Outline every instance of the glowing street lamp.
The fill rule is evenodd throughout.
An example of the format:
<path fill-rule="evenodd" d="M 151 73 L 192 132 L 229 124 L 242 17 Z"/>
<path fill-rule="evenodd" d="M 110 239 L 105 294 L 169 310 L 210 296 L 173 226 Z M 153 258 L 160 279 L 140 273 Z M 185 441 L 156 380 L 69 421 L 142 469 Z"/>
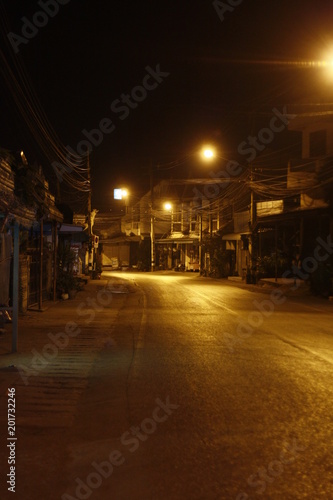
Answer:
<path fill-rule="evenodd" d="M 204 160 L 211 160 L 215 157 L 215 153 L 214 149 L 209 146 L 205 146 L 202 150 L 202 156 Z"/>
<path fill-rule="evenodd" d="M 327 50 L 325 54 L 323 54 L 323 59 L 318 61 L 309 62 L 308 65 L 316 67 L 322 69 L 323 71 L 324 78 L 325 78 L 331 82 L 333 78 L 333 50 L 332 48 Z"/>
<path fill-rule="evenodd" d="M 165 204 L 164 202 L 164 209 L 167 211 L 171 211 L 172 209 L 172 204 L 170 202 L 166 202 Z"/>
<path fill-rule="evenodd" d="M 211 161 L 216 158 L 216 153 L 215 148 L 212 147 L 208 145 L 207 145 L 203 147 L 201 151 L 201 155 L 204 161 Z M 202 265 L 202 227 L 203 223 L 202 218 L 202 213 L 203 212 L 199 211 L 199 272 L 201 275 Z"/>
<path fill-rule="evenodd" d="M 333 77 L 333 56 L 332 54 L 328 54 L 326 58 L 322 60 L 316 62 L 308 63 L 312 66 L 314 66 L 323 70 L 323 75 L 325 79 L 331 81 Z"/>
<path fill-rule="evenodd" d="M 114 199 L 116 200 L 120 200 L 128 198 L 129 194 L 127 189 L 121 188 L 117 188 L 115 189 L 114 190 Z"/>
<path fill-rule="evenodd" d="M 118 188 L 114 189 L 114 200 L 124 200 L 125 202 L 125 206 L 126 214 L 128 213 L 129 199 L 129 193 L 127 189 L 123 188 Z"/>

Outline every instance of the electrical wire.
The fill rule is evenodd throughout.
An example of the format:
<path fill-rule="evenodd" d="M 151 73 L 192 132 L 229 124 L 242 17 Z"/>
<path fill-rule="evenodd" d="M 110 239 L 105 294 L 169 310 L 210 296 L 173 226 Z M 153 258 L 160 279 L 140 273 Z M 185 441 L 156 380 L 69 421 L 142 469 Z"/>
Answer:
<path fill-rule="evenodd" d="M 14 55 L 6 35 L 10 30 L 7 19 L 6 12 L 1 2 L 0 26 L 2 35 L 5 40 L 11 63 L 4 53 L 0 48 L 0 70 L 4 81 L 8 90 L 12 97 L 15 106 L 21 118 L 25 122 L 27 129 L 44 156 L 58 171 L 64 181 L 75 190 L 86 192 L 90 191 L 90 183 L 86 176 L 87 172 L 86 157 L 70 153 L 61 142 L 46 115 L 37 96 L 32 83 L 21 59 L 20 55 Z"/>

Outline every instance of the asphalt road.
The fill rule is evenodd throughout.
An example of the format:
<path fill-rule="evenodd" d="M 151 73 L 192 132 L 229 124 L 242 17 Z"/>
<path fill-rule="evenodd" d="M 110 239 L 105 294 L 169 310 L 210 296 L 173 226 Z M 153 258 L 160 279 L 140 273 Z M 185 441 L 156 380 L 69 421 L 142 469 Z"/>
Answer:
<path fill-rule="evenodd" d="M 332 303 L 306 297 L 287 297 L 281 292 L 255 292 L 223 282 L 203 279 L 195 275 L 177 274 L 138 274 L 118 275 L 124 284 L 124 292 L 129 290 L 110 331 L 109 340 L 95 361 L 89 376 L 88 386 L 78 405 L 76 421 L 68 445 L 69 458 L 66 465 L 67 493 L 62 499 L 85 498 L 128 500 L 228 499 L 243 500 L 256 498 L 279 499 L 331 499 L 333 494 L 332 411 L 332 366 L 333 360 Z"/>
<path fill-rule="evenodd" d="M 10 334 L 0 338 L 0 465 L 0 498 L 64 500 L 166 500 L 333 499 L 332 408 L 332 323 L 333 303 L 317 298 L 284 295 L 283 291 L 266 290 L 202 278 L 195 274 L 161 273 L 104 273 L 100 281 L 91 281 L 75 299 L 50 305 L 44 312 L 32 311 L 20 319 L 19 352 L 10 355 Z M 17 441 L 13 452 L 8 447 L 7 418 L 8 388 L 15 388 Z M 7 476 L 11 453 L 15 453 L 16 493 L 8 492 Z"/>

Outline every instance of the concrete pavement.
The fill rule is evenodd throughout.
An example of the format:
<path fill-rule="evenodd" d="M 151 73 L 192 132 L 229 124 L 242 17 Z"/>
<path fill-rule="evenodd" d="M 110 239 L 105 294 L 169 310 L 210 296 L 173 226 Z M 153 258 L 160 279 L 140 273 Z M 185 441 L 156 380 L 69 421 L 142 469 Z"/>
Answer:
<path fill-rule="evenodd" d="M 29 310 L 26 315 L 20 317 L 19 324 L 18 353 L 11 353 L 11 324 L 6 324 L 6 333 L 0 337 L 0 432 L 2 447 L 0 451 L 1 466 L 0 491 L 1 499 L 11 498 L 6 483 L 6 474 L 9 468 L 7 452 L 5 444 L 7 437 L 7 391 L 11 388 L 15 389 L 15 436 L 17 440 L 17 450 L 15 466 L 17 499 L 53 498 L 51 491 L 59 490 L 59 485 L 64 478 L 51 473 L 61 470 L 61 464 L 66 458 L 66 443 L 75 420 L 80 399 L 87 386 L 89 373 L 100 351 L 104 349 L 112 349 L 114 342 L 114 333 L 117 323 L 117 316 L 126 303 L 127 297 L 136 289 L 130 284 L 118 279 L 89 281 L 82 291 L 72 300 L 45 303 L 43 312 Z"/>

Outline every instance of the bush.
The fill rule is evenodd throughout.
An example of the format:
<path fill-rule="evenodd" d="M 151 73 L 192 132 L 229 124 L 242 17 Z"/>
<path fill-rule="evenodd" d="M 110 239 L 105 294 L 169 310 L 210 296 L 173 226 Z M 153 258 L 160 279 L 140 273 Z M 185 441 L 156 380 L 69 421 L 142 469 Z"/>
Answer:
<path fill-rule="evenodd" d="M 257 271 L 261 277 L 275 277 L 277 271 L 277 277 L 281 277 L 288 268 L 288 259 L 281 255 L 277 254 L 277 263 L 276 260 L 276 254 L 274 253 L 257 259 Z"/>

